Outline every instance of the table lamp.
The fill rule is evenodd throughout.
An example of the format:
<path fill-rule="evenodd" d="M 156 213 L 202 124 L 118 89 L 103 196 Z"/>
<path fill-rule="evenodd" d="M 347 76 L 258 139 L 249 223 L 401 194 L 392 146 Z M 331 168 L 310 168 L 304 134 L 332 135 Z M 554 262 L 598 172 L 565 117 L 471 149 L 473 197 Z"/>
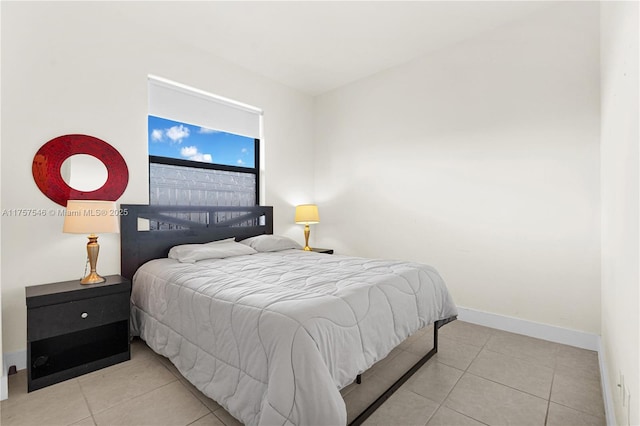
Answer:
<path fill-rule="evenodd" d="M 309 224 L 314 224 L 319 223 L 319 218 L 318 209 L 317 205 L 311 204 L 305 204 L 296 206 L 295 217 L 295 222 L 298 224 L 305 224 L 304 232 L 305 238 L 305 242 L 304 251 L 310 251 L 313 250 L 309 247 L 308 243 L 310 232 Z"/>
<path fill-rule="evenodd" d="M 105 279 L 97 274 L 96 269 L 97 261 L 99 250 L 98 238 L 97 233 L 115 233 L 119 232 L 119 225 L 116 204 L 112 201 L 84 200 L 68 200 L 63 229 L 63 233 L 72 233 L 89 234 L 87 246 L 87 254 L 90 267 L 90 273 L 80 281 L 83 284 L 88 284 L 103 283 Z"/>

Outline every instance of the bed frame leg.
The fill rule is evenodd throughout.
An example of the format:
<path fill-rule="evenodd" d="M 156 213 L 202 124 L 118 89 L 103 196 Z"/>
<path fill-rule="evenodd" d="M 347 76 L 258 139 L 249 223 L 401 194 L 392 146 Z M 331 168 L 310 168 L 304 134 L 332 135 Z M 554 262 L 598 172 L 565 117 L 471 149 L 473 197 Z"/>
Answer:
<path fill-rule="evenodd" d="M 456 318 L 454 317 L 447 319 L 434 322 L 433 341 L 433 348 L 413 366 L 389 388 L 368 407 L 357 417 L 348 426 L 359 426 L 399 388 L 438 351 L 438 329 L 445 324 L 454 320 Z M 359 374 L 356 378 L 356 383 L 361 383 L 360 376 Z"/>

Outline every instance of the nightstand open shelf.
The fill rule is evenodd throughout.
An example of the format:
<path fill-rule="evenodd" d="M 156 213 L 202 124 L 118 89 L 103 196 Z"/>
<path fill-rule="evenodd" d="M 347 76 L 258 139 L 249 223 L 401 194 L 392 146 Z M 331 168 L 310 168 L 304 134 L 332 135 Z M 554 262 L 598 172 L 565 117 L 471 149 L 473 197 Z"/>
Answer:
<path fill-rule="evenodd" d="M 26 287 L 27 315 L 27 344 L 28 392 L 56 383 L 130 359 L 129 332 L 129 303 L 131 282 L 119 276 L 109 276 L 104 284 L 81 285 L 78 280 L 30 287 Z"/>
<path fill-rule="evenodd" d="M 128 340 L 128 321 L 121 321 L 102 326 L 41 340 L 31 343 L 31 350 L 32 370 L 31 377 L 33 382 L 37 383 L 39 379 L 59 373 L 76 373 L 80 375 L 88 372 L 91 365 L 96 362 L 106 358 L 115 357 L 122 357 L 122 361 L 127 360 Z M 46 357 L 46 362 L 40 365 L 38 359 L 44 361 Z"/>

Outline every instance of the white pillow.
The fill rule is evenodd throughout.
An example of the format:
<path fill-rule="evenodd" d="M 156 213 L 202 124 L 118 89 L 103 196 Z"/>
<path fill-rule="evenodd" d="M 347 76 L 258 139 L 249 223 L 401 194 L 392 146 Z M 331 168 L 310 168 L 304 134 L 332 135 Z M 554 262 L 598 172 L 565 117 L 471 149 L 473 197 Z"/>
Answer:
<path fill-rule="evenodd" d="M 226 239 L 213 241 L 208 243 L 204 243 L 207 245 L 223 244 L 231 242 L 236 242 L 235 237 L 231 237 Z"/>
<path fill-rule="evenodd" d="M 208 259 L 220 259 L 234 256 L 254 254 L 258 252 L 252 248 L 234 241 L 234 237 L 226 240 L 216 241 L 204 244 L 187 244 L 172 247 L 169 252 L 168 257 L 177 260 L 182 263 L 195 263 L 196 261 Z"/>
<path fill-rule="evenodd" d="M 266 252 L 279 251 L 289 249 L 302 249 L 302 246 L 295 241 L 285 236 L 271 235 L 266 234 L 253 237 L 240 241 L 240 243 L 249 246 L 259 252 Z"/>

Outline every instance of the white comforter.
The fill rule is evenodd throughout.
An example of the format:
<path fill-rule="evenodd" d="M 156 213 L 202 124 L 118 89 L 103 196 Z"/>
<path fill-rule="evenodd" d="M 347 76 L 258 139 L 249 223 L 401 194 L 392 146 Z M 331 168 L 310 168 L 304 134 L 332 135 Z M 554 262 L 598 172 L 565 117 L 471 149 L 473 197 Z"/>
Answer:
<path fill-rule="evenodd" d="M 439 274 L 429 266 L 407 262 L 375 260 L 292 250 L 186 263 L 168 259 L 154 260 L 142 266 L 135 275 L 132 293 L 134 333 L 138 334 L 157 352 L 169 358 L 189 381 L 246 424 L 275 425 L 342 425 L 346 423 L 346 409 L 339 390 L 417 330 L 436 321 L 457 315 L 456 308 Z"/>

